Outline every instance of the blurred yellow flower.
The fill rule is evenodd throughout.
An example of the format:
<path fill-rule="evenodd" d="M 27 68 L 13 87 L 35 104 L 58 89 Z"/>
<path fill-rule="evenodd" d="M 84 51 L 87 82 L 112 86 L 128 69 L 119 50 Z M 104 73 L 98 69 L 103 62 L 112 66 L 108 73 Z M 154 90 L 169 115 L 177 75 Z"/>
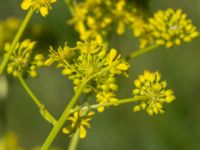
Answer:
<path fill-rule="evenodd" d="M 47 16 L 49 11 L 51 8 L 51 3 L 54 3 L 58 0 L 23 0 L 23 2 L 21 4 L 21 8 L 24 10 L 29 10 L 27 9 L 31 8 L 36 11 L 39 12 L 40 12 L 40 13 L 43 17 Z"/>
<path fill-rule="evenodd" d="M 15 77 L 19 75 L 21 75 L 27 71 L 31 77 L 35 77 L 38 75 L 36 71 L 37 68 L 43 66 L 44 64 L 44 58 L 42 54 L 36 54 L 32 60 L 32 55 L 33 49 L 36 43 L 35 41 L 31 41 L 30 39 L 26 39 L 21 42 L 18 42 L 9 60 L 7 67 L 7 72 Z M 4 48 L 5 52 L 4 56 L 6 56 L 10 48 L 10 43 L 6 43 Z M 30 60 L 31 58 L 31 62 Z"/>
<path fill-rule="evenodd" d="M 163 45 L 168 48 L 170 48 L 175 45 L 179 45 L 183 42 L 191 42 L 192 39 L 196 38 L 199 34 L 196 27 L 193 25 L 191 20 L 187 18 L 187 15 L 183 13 L 181 9 L 176 10 L 170 9 L 166 9 L 168 10 L 162 11 L 161 10 L 154 14 L 153 18 L 149 18 L 147 23 L 143 25 L 143 29 L 144 27 L 146 31 L 143 31 L 143 34 L 139 34 L 139 36 L 141 44 L 141 48 L 145 47 L 148 45 L 152 45 L 154 44 L 159 45 Z"/>
<path fill-rule="evenodd" d="M 124 33 L 127 25 L 130 25 L 137 21 L 136 12 L 137 16 L 142 14 L 136 9 L 136 8 L 133 2 L 124 0 L 108 0 L 104 1 L 100 0 L 84 0 L 86 1 L 76 2 L 78 3 L 73 3 L 72 10 L 72 18 L 71 20 L 67 22 L 70 24 L 74 24 L 75 29 L 79 32 L 81 40 L 87 40 L 91 38 L 97 40 L 100 44 L 108 35 L 114 31 L 116 31 L 116 33 L 120 35 Z"/>

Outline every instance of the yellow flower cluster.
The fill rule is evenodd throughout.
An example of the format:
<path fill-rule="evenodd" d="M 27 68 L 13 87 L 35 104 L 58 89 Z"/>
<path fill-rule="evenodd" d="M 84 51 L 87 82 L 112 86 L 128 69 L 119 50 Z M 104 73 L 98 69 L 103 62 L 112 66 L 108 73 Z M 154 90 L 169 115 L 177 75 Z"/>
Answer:
<path fill-rule="evenodd" d="M 83 92 L 87 94 L 92 92 L 96 92 L 96 101 L 100 104 L 117 101 L 116 96 L 115 92 L 116 92 L 118 88 L 115 82 L 115 75 L 125 74 L 129 67 L 129 64 L 122 59 L 121 55 L 117 54 L 117 50 L 111 49 L 108 53 L 105 46 L 107 45 L 101 44 L 94 40 L 89 40 L 82 42 L 77 42 L 76 46 L 72 48 L 65 44 L 64 48 L 60 47 L 55 52 L 51 47 L 49 57 L 45 63 L 48 66 L 55 62 L 57 67 L 62 67 L 62 74 L 67 75 L 69 79 L 73 80 L 74 89 L 76 92 L 78 86 L 80 85 L 83 80 L 88 80 L 87 84 L 83 91 Z M 102 107 L 97 109 L 100 113 L 105 109 Z"/>
<path fill-rule="evenodd" d="M 73 115 L 73 116 L 68 117 L 67 120 L 70 121 L 71 121 L 71 123 L 70 127 L 64 128 L 63 129 L 63 133 L 68 134 L 74 134 L 78 129 L 79 131 L 79 135 L 81 139 L 85 138 L 87 134 L 87 130 L 85 129 L 90 128 L 89 120 L 90 122 L 93 116 L 94 116 L 94 112 L 91 111 L 87 112 L 84 111 L 84 113 L 80 110 L 79 112 L 75 112 Z"/>
<path fill-rule="evenodd" d="M 19 137 L 15 136 L 17 135 L 11 132 L 7 132 L 4 136 L 4 137 L 0 139 L 0 149 L 3 150 L 22 150 L 24 149 L 20 146 L 18 138 Z"/>
<path fill-rule="evenodd" d="M 77 87 L 82 81 L 84 79 L 88 80 L 88 83 L 84 90 L 85 93 L 89 93 L 103 84 L 106 79 L 111 75 L 113 76 L 117 74 L 121 74 L 126 72 L 128 70 L 129 66 L 121 57 L 122 56 L 118 55 L 116 50 L 115 49 L 111 49 L 107 54 L 106 50 L 106 46 L 97 42 L 93 40 L 86 40 L 88 41 L 81 42 L 77 42 L 76 46 L 71 48 L 66 43 L 63 48 L 61 47 L 58 48 L 57 51 L 52 49 L 51 47 L 49 57 L 48 59 L 45 63 L 47 66 L 53 64 L 51 63 L 56 63 L 58 68 L 59 67 L 63 67 L 62 72 L 63 75 L 67 75 L 69 79 L 73 80 L 74 88 L 75 91 Z"/>
<path fill-rule="evenodd" d="M 101 104 L 112 103 L 116 102 L 118 99 L 116 98 L 116 94 L 115 92 L 117 91 L 118 87 L 116 83 L 115 84 L 115 79 L 111 74 L 111 76 L 107 78 L 108 79 L 104 81 L 101 85 L 102 86 L 99 86 L 100 91 L 98 93 L 97 91 L 96 98 L 98 100 L 96 100 L 101 106 Z M 103 112 L 105 108 L 103 105 L 102 107 L 98 107 L 97 109 L 99 112 Z"/>
<path fill-rule="evenodd" d="M 136 80 L 135 80 L 134 84 L 136 88 L 133 91 L 133 93 L 135 97 L 140 96 L 144 96 L 148 98 L 144 100 L 141 100 L 140 104 L 134 106 L 133 110 L 136 111 L 144 110 L 145 109 L 149 115 L 152 115 L 160 113 L 164 113 L 163 107 L 163 103 L 170 103 L 175 100 L 175 96 L 173 95 L 173 91 L 170 89 L 166 90 L 167 82 L 165 81 L 160 81 L 161 79 L 161 77 L 159 73 L 158 72 L 154 72 L 144 71 L 144 74 L 139 76 L 140 77 Z"/>
<path fill-rule="evenodd" d="M 36 42 L 29 40 L 31 39 L 27 39 L 23 41 L 22 42 L 17 44 L 15 48 L 13 53 L 10 58 L 7 66 L 7 70 L 8 74 L 12 74 L 15 77 L 24 73 L 26 69 L 27 71 L 31 77 L 35 77 L 37 76 L 37 72 L 36 71 L 37 67 L 38 67 L 42 66 L 44 62 L 44 58 L 42 54 L 38 54 L 34 57 L 33 61 L 31 61 L 32 57 L 32 52 L 34 47 L 36 43 Z M 6 56 L 8 51 L 9 51 L 11 45 L 9 44 L 11 43 L 6 43 L 5 46 L 5 53 L 4 55 Z"/>
<path fill-rule="evenodd" d="M 137 19 L 140 14 L 139 13 L 135 7 L 134 3 L 126 0 L 96 0 L 94 1 L 90 0 L 86 0 L 78 3 L 74 3 L 72 13 L 73 17 L 69 22 L 70 24 L 74 24 L 75 28 L 79 33 L 82 40 L 86 40 L 92 37 L 92 38 L 96 39 L 100 44 L 103 40 L 103 38 L 108 36 L 109 32 L 112 32 L 114 26 L 116 29 L 116 31 L 119 35 L 124 33 L 127 25 L 132 25 Z"/>
<path fill-rule="evenodd" d="M 143 34 L 137 34 L 140 39 L 140 45 L 142 49 L 148 45 L 155 45 L 153 44 L 159 45 L 163 45 L 168 48 L 170 48 L 175 45 L 179 45 L 183 42 L 189 42 L 193 39 L 197 37 L 199 33 L 194 25 L 193 25 L 191 20 L 187 18 L 187 15 L 183 13 L 181 9 L 176 10 L 170 9 L 168 9 L 164 11 L 160 11 L 156 12 L 152 18 L 149 18 L 147 23 L 143 25 L 141 29 L 143 29 Z"/>
<path fill-rule="evenodd" d="M 38 75 L 37 71 L 35 70 L 39 67 L 45 66 L 44 65 L 44 56 L 42 54 L 38 54 L 36 55 L 35 55 L 33 59 L 29 68 L 28 72 L 31 77 L 37 77 Z"/>
<path fill-rule="evenodd" d="M 21 8 L 24 10 L 28 10 L 30 8 L 38 12 L 40 12 L 40 13 L 43 17 L 47 16 L 50 9 L 52 9 L 51 4 L 52 3 L 54 3 L 58 0 L 23 0 L 23 2 L 21 4 Z"/>

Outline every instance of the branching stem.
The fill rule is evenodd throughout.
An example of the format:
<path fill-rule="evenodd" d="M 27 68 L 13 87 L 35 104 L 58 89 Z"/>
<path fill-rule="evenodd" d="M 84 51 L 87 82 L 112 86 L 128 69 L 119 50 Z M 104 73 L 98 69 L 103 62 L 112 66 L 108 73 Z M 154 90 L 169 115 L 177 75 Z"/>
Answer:
<path fill-rule="evenodd" d="M 32 99 L 35 104 L 39 107 L 41 115 L 42 115 L 44 119 L 48 121 L 50 123 L 54 125 L 55 125 L 57 121 L 56 120 L 53 116 L 44 106 L 41 102 L 33 93 L 29 87 L 24 79 L 20 76 L 18 76 L 18 78 L 20 82 L 26 91 Z"/>
<path fill-rule="evenodd" d="M 75 133 L 74 133 L 72 137 L 69 145 L 68 150 L 76 150 L 79 140 L 79 132 L 80 132 L 78 128 Z"/>
<path fill-rule="evenodd" d="M 143 49 L 137 50 L 131 53 L 126 59 L 126 60 L 130 60 L 128 59 L 134 58 L 143 54 L 151 51 L 159 47 L 158 45 L 152 45 Z"/>
<path fill-rule="evenodd" d="M 83 80 L 83 81 L 78 88 L 76 92 L 72 98 L 69 103 L 66 107 L 64 111 L 57 122 L 52 129 L 47 137 L 40 150 L 48 150 L 48 149 L 53 142 L 55 138 L 65 122 L 67 117 L 71 114 L 71 109 L 73 108 L 81 94 L 84 88 L 87 83 L 87 80 Z"/>
<path fill-rule="evenodd" d="M 136 97 L 124 99 L 121 99 L 115 102 L 111 102 L 99 104 L 95 104 L 90 106 L 91 109 L 96 109 L 100 107 L 105 107 L 117 105 L 129 103 L 136 102 L 140 100 L 144 100 L 148 98 L 149 97 L 143 96 L 138 96 Z"/>

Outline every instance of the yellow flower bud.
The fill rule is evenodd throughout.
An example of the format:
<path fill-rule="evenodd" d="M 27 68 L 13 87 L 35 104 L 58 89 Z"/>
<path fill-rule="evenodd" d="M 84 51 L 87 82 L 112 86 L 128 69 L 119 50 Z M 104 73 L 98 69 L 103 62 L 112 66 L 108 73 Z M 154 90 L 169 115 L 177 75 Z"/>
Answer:
<path fill-rule="evenodd" d="M 117 50 L 115 49 L 111 49 L 108 55 L 107 54 L 107 58 L 108 64 L 111 64 L 113 62 L 117 55 Z"/>

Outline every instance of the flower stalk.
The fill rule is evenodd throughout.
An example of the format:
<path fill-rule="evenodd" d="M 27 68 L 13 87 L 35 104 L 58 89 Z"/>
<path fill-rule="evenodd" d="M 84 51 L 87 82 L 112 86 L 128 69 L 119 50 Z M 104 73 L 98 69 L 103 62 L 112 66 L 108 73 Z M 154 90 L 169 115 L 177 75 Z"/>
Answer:
<path fill-rule="evenodd" d="M 19 75 L 18 78 L 20 82 L 26 91 L 32 99 L 35 104 L 37 105 L 40 110 L 40 112 L 44 119 L 48 121 L 50 123 L 54 125 L 55 125 L 57 121 L 56 120 L 53 116 L 44 106 L 41 102 L 33 93 L 25 81 L 22 77 L 22 76 Z"/>
<path fill-rule="evenodd" d="M 126 60 L 128 60 L 132 58 L 134 58 L 138 56 L 142 55 L 146 53 L 154 50 L 160 46 L 157 45 L 153 45 L 149 46 L 145 48 L 132 52 L 129 56 L 127 56 Z"/>
<path fill-rule="evenodd" d="M 68 117 L 71 113 L 71 109 L 73 108 L 80 96 L 84 88 L 88 81 L 87 80 L 83 80 L 83 82 L 82 82 L 74 95 L 67 106 L 66 107 L 64 111 L 60 117 L 58 121 L 54 126 L 47 137 L 41 148 L 41 150 L 48 150 L 48 149 L 53 142 L 55 138 L 65 122 Z"/>
<path fill-rule="evenodd" d="M 76 150 L 77 146 L 78 146 L 79 138 L 79 132 L 80 132 L 78 128 L 75 133 L 74 133 L 72 137 L 69 145 L 68 150 Z"/>
<path fill-rule="evenodd" d="M 106 107 L 116 105 L 124 104 L 129 103 L 136 102 L 140 100 L 145 100 L 149 98 L 145 96 L 138 96 L 136 97 L 124 99 L 121 99 L 117 101 L 113 102 L 104 103 L 100 104 L 95 104 L 90 106 L 91 109 L 96 109 L 102 107 Z"/>
<path fill-rule="evenodd" d="M 12 55 L 13 51 L 15 48 L 22 35 L 28 24 L 33 14 L 34 10 L 32 9 L 30 9 L 27 13 L 27 14 L 24 19 L 16 35 L 15 36 L 10 48 L 8 52 L 5 56 L 0 66 L 0 75 L 2 74 L 8 62 L 11 55 Z"/>

